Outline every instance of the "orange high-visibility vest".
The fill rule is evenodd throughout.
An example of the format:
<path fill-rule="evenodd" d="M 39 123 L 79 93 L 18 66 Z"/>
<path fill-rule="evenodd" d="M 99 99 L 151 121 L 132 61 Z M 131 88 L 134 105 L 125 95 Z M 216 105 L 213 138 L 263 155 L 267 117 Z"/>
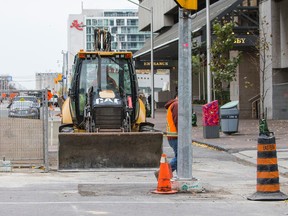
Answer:
<path fill-rule="evenodd" d="M 53 97 L 53 95 L 49 90 L 48 93 L 47 97 L 48 101 Z"/>
<path fill-rule="evenodd" d="M 173 116 L 172 113 L 171 108 L 173 104 L 171 104 L 168 109 L 167 111 L 167 115 L 166 118 L 167 122 L 166 129 L 168 138 L 169 137 L 177 137 L 177 129 L 173 120 Z"/>

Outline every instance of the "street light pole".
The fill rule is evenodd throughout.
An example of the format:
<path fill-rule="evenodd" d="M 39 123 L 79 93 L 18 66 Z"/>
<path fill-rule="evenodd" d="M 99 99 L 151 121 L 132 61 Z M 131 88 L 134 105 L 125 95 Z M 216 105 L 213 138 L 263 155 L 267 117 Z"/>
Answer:
<path fill-rule="evenodd" d="M 68 92 L 68 52 L 67 50 L 66 54 L 65 58 L 66 56 L 66 63 L 65 61 L 66 65 L 65 78 L 65 100 L 67 98 Z"/>
<path fill-rule="evenodd" d="M 66 53 L 66 69 L 65 74 L 66 72 L 65 79 L 66 77 L 65 82 L 65 91 L 66 89 L 65 99 L 67 98 L 68 94 L 68 88 L 69 90 L 68 86 L 72 85 L 71 84 L 69 80 L 70 75 L 72 70 L 73 60 L 74 59 L 76 54 L 72 53 L 71 51 L 67 50 Z M 70 54 L 72 56 L 72 60 L 71 57 L 69 56 Z"/>
<path fill-rule="evenodd" d="M 210 58 L 211 38 L 210 17 L 210 0 L 206 0 L 206 39 L 207 57 L 207 101 L 208 103 L 211 102 L 211 82 L 210 62 Z"/>
<path fill-rule="evenodd" d="M 152 6 L 150 11 L 151 13 L 151 40 L 150 38 L 151 42 L 151 116 L 154 120 L 155 116 L 155 114 L 154 110 L 155 112 L 154 95 L 154 55 L 153 51 L 154 47 L 153 28 L 153 8 Z"/>
<path fill-rule="evenodd" d="M 154 45 L 153 30 L 154 32 L 153 23 L 153 7 L 150 8 L 150 9 L 146 7 L 134 2 L 130 0 L 127 0 L 130 2 L 150 12 L 151 14 L 151 35 L 150 33 L 151 40 L 150 38 L 151 44 L 151 105 L 151 116 L 154 120 L 155 116 L 154 109 L 155 109 L 154 100 L 154 54 L 153 56 Z"/>
<path fill-rule="evenodd" d="M 65 75 L 65 60 L 66 58 L 65 57 L 66 53 L 62 50 L 63 59 L 62 68 L 62 96 L 64 96 L 64 85 L 63 78 Z"/>

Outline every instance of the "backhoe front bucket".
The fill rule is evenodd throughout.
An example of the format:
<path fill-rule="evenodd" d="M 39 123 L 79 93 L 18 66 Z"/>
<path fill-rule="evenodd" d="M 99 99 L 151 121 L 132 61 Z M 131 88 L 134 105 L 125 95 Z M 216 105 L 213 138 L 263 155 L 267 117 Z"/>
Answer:
<path fill-rule="evenodd" d="M 87 169 L 100 168 L 150 168 L 159 167 L 159 164 L 162 152 L 163 133 L 157 132 L 119 132 L 115 133 L 101 132 L 99 133 L 59 133 L 59 139 L 58 166 L 59 170 Z"/>

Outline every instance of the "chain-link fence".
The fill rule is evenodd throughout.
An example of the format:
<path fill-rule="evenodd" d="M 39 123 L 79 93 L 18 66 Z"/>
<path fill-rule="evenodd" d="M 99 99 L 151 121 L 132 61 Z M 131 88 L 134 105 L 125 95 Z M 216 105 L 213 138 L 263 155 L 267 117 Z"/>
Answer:
<path fill-rule="evenodd" d="M 1 91 L 0 100 L 0 160 L 7 161 L 11 161 L 12 167 L 20 167 L 41 166 L 45 168 L 45 171 L 48 171 L 48 121 L 47 90 L 41 90 L 37 91 L 33 90 L 7 90 L 5 91 Z"/>

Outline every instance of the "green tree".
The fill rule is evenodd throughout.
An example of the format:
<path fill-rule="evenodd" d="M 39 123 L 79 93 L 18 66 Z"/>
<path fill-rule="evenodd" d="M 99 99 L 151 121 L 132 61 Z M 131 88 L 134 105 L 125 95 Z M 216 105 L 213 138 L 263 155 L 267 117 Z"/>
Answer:
<path fill-rule="evenodd" d="M 250 32 L 250 34 L 256 36 L 257 38 L 254 48 L 257 55 L 251 55 L 250 58 L 251 63 L 258 66 L 260 61 L 259 71 L 260 81 L 259 102 L 260 106 L 260 110 L 259 119 L 259 130 L 261 134 L 269 133 L 268 125 L 267 125 L 265 101 L 267 94 L 271 89 L 265 82 L 272 77 L 268 74 L 270 66 L 271 68 L 272 57 L 271 53 L 272 45 L 270 41 L 272 40 L 272 35 L 267 33 L 267 28 L 271 25 L 267 21 L 265 16 L 260 18 L 259 27 L 257 34 L 254 32 Z M 253 82 L 245 82 L 245 87 L 254 87 Z"/>
<path fill-rule="evenodd" d="M 216 99 L 218 99 L 219 103 L 222 104 L 225 102 L 225 96 L 223 86 L 224 83 L 229 83 L 234 80 L 235 80 L 236 76 L 236 70 L 240 60 L 240 53 L 238 56 L 231 58 L 229 53 L 233 48 L 235 37 L 233 33 L 233 29 L 235 24 L 232 22 L 228 22 L 224 21 L 222 25 L 217 19 L 213 24 L 213 34 L 216 36 L 212 43 L 211 50 L 211 56 L 210 69 L 212 73 L 214 81 L 214 85 L 213 88 L 216 94 Z"/>
<path fill-rule="evenodd" d="M 259 35 L 257 43 L 255 46 L 255 48 L 257 52 L 257 58 L 255 58 L 259 61 L 260 59 L 260 69 L 259 67 L 260 75 L 260 109 L 259 130 L 260 134 L 269 134 L 269 131 L 266 116 L 267 115 L 265 107 L 265 101 L 268 91 L 272 89 L 269 89 L 271 88 L 266 86 L 266 81 L 272 77 L 268 74 L 269 69 L 271 66 L 271 61 L 268 60 L 272 60 L 271 49 L 272 45 L 270 41 L 271 41 L 272 35 L 267 33 L 266 29 L 269 27 L 269 23 L 267 21 L 265 15 L 261 20 L 259 24 Z"/>
<path fill-rule="evenodd" d="M 201 66 L 200 55 L 192 55 L 192 61 L 193 73 L 197 75 L 200 73 Z"/>
<path fill-rule="evenodd" d="M 271 41 L 272 35 L 266 33 L 265 29 L 269 26 L 269 23 L 267 22 L 266 17 L 263 17 L 262 20 L 259 25 L 259 30 L 260 36 L 259 34 L 258 44 L 254 47 L 258 50 L 258 54 L 260 59 L 260 109 L 261 111 L 260 118 L 265 119 L 266 119 L 265 104 L 265 99 L 270 88 L 265 86 L 267 79 L 271 78 L 268 74 L 269 67 L 271 67 L 271 62 L 270 64 L 269 59 L 273 59 L 270 53 L 272 45 L 270 41 Z"/>
<path fill-rule="evenodd" d="M 192 46 L 192 68 L 192 79 L 194 79 L 196 75 L 197 76 L 199 80 L 201 78 L 201 74 L 205 72 L 202 71 L 205 70 L 205 66 L 203 66 L 206 61 L 206 57 L 205 56 L 202 52 L 203 46 L 203 44 L 198 44 L 197 42 L 193 41 Z M 193 103 L 198 104 L 205 104 L 206 102 L 204 92 L 203 92 L 198 96 L 201 97 L 197 100 L 193 100 Z M 204 80 L 204 77 L 203 78 Z M 200 89 L 200 86 L 199 87 Z"/>

